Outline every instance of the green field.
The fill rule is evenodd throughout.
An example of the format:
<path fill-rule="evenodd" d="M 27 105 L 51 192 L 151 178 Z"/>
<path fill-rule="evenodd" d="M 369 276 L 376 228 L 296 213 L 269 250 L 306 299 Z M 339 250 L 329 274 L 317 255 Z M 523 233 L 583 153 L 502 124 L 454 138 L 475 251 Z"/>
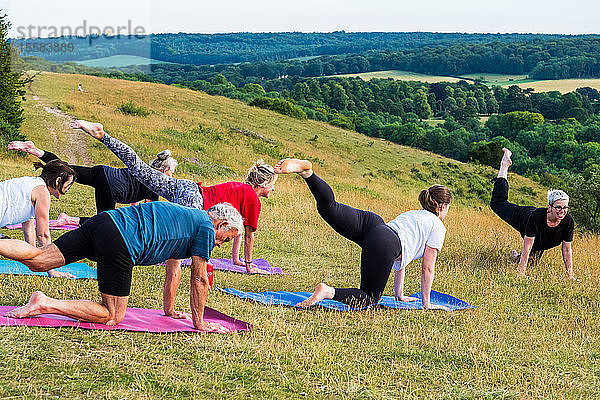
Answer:
<path fill-rule="evenodd" d="M 151 64 L 168 63 L 168 62 L 156 60 L 149 58 L 137 56 L 127 55 L 116 55 L 107 57 L 95 59 L 80 61 L 75 61 L 76 63 L 84 65 L 90 67 L 120 67 L 132 65 L 144 65 Z"/>
<path fill-rule="evenodd" d="M 432 83 L 443 82 L 458 82 L 460 79 L 454 77 L 450 77 L 429 75 L 406 71 L 398 70 L 389 70 L 387 71 L 380 71 L 352 74 L 345 74 L 326 76 L 327 77 L 359 77 L 364 80 L 367 81 L 374 78 L 383 79 L 391 78 L 395 80 L 416 81 Z"/>
<path fill-rule="evenodd" d="M 537 81 L 530 79 L 525 75 L 515 75 L 497 74 L 479 73 L 477 74 L 469 74 L 461 75 L 461 77 L 471 80 L 481 79 L 485 84 L 492 86 L 505 86 L 526 84 Z"/>
<path fill-rule="evenodd" d="M 529 279 L 518 279 L 506 253 L 520 245 L 519 235 L 490 211 L 487 205 L 494 169 L 467 164 L 315 122 L 296 120 L 235 101 L 175 87 L 86 76 L 43 73 L 32 85 L 38 100 L 27 94 L 23 132 L 38 145 L 74 162 L 91 161 L 119 166 L 118 160 L 106 148 L 85 135 L 68 130 L 65 118 L 44 108 L 58 106 L 71 116 L 104 122 L 106 131 L 132 145 L 146 161 L 166 147 L 181 161 L 176 175 L 210 184 L 241 179 L 252 162 L 260 157 L 271 163 L 290 155 L 312 158 L 316 172 L 332 185 L 340 201 L 378 213 L 387 221 L 406 210 L 418 208 L 418 190 L 436 182 L 450 185 L 456 199 L 445 222 L 449 232 L 437 263 L 433 289 L 460 297 L 478 308 L 461 312 L 400 311 L 375 309 L 348 313 L 263 306 L 212 291 L 207 305 L 254 325 L 253 331 L 240 334 L 157 334 L 16 327 L 0 327 L 0 398 L 103 398 L 288 399 L 591 399 L 600 397 L 600 297 L 599 237 L 579 234 L 574 239 L 574 269 L 582 282 L 567 282 L 558 248 L 546 253 L 541 263 L 529 271 Z M 296 176 L 281 176 L 271 199 L 263 199 L 254 257 L 263 257 L 291 274 L 282 276 L 248 276 L 215 271 L 215 286 L 247 290 L 312 290 L 320 280 L 339 287 L 358 285 L 360 248 L 336 234 L 318 215 L 306 185 Z M 61 299 L 99 299 L 96 282 L 0 275 L 0 305 L 22 305 L 35 289 Z M 162 308 L 163 267 L 135 267 L 129 307 Z M 73 215 L 92 215 L 95 206 L 91 189 L 76 184 L 60 201 L 52 201 L 51 218 L 63 210 Z M 542 206 L 546 188 L 511 173 L 511 201 Z M 2 152 L 1 179 L 34 173 L 29 159 Z M 416 261 L 407 268 L 406 293 L 420 291 L 420 265 Z M 116 111 L 117 106 L 129 100 L 152 111 L 148 117 L 130 116 Z M 185 268 L 176 306 L 180 311 L 189 311 L 189 274 Z M 189 161 L 193 156 L 216 167 L 206 170 Z M 230 246 L 213 251 L 214 258 L 230 256 Z M 72 89 L 80 82 L 90 93 L 82 94 Z M 384 294 L 393 294 L 392 278 Z M 18 238 L 19 232 L 1 230 Z"/>

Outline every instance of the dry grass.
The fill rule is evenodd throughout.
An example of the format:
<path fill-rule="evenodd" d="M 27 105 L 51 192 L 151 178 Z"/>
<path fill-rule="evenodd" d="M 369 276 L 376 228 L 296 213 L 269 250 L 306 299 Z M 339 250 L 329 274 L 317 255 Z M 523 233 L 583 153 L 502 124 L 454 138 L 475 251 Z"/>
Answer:
<path fill-rule="evenodd" d="M 516 279 L 514 265 L 507 262 L 506 253 L 519 245 L 518 235 L 492 213 L 483 201 L 470 196 L 469 185 L 479 177 L 492 177 L 494 170 L 462 164 L 428 153 L 384 142 L 311 121 L 298 121 L 223 98 L 165 86 L 68 75 L 43 74 L 33 86 L 44 103 L 61 104 L 77 117 L 104 122 L 107 131 L 133 145 L 146 159 L 167 146 L 181 162 L 185 156 L 231 168 L 208 172 L 183 162 L 179 174 L 210 183 L 241 178 L 252 161 L 260 157 L 271 163 L 281 156 L 299 153 L 313 158 L 317 172 L 332 184 L 340 201 L 377 212 L 387 220 L 416 205 L 417 190 L 437 180 L 461 191 L 447 218 L 448 235 L 437 265 L 434 289 L 454 295 L 478 306 L 475 310 L 455 313 L 378 310 L 350 313 L 263 306 L 212 292 L 208 305 L 255 325 L 250 333 L 227 335 L 157 335 L 63 329 L 1 328 L 0 397 L 149 398 L 376 398 L 504 399 L 513 398 L 596 398 L 600 381 L 598 327 L 600 321 L 598 284 L 600 270 L 596 256 L 600 243 L 599 237 L 577 235 L 574 244 L 575 271 L 583 280 L 576 284 L 566 281 L 558 249 L 548 252 L 541 264 L 531 269 L 529 280 Z M 216 285 L 251 290 L 310 290 L 321 280 L 339 286 L 358 284 L 360 248 L 335 234 L 319 217 L 305 184 L 298 177 L 282 176 L 271 199 L 264 200 L 254 253 L 291 273 L 286 276 L 247 276 L 216 272 Z M 1 275 L 0 305 L 22 304 L 34 289 L 62 298 L 98 298 L 96 283 Z M 60 130 L 61 119 L 45 112 L 38 102 L 27 101 L 25 133 L 38 144 L 61 155 L 68 135 Z M 161 267 L 136 267 L 130 306 L 161 308 L 163 271 Z M 89 189 L 75 186 L 69 194 L 53 204 L 52 217 L 65 209 L 72 214 L 91 214 L 94 200 Z M 513 201 L 540 205 L 543 188 L 517 176 L 511 176 Z M 31 170 L 25 159 L 2 153 L 1 179 L 29 174 Z M 112 153 L 82 135 L 95 162 L 119 165 Z M 154 111 L 149 117 L 130 117 L 115 111 L 118 105 L 128 100 Z M 419 262 L 407 270 L 407 292 L 419 291 Z M 185 273 L 177 300 L 178 309 L 187 309 L 189 277 Z M 85 96 L 75 92 L 79 81 L 91 92 Z M 240 133 L 236 130 L 249 130 L 276 143 Z M 226 257 L 230 249 L 217 249 L 212 256 Z M 57 131 L 56 141 L 47 136 L 50 126 Z M 535 197 L 518 189 L 527 186 L 534 189 Z M 393 293 L 391 279 L 385 293 Z"/>
<path fill-rule="evenodd" d="M 574 91 L 578 88 L 585 87 L 591 87 L 600 91 L 600 79 L 563 79 L 561 80 L 547 80 L 518 84 L 522 88 L 533 88 L 537 92 L 541 92 L 558 91 L 564 94 L 570 92 Z"/>
<path fill-rule="evenodd" d="M 397 70 L 389 70 L 385 71 L 378 71 L 362 73 L 333 75 L 329 77 L 359 77 L 366 81 L 376 78 L 383 79 L 391 78 L 395 80 L 415 81 L 431 83 L 446 82 L 458 82 L 460 79 L 453 77 L 430 75 L 407 71 Z"/>

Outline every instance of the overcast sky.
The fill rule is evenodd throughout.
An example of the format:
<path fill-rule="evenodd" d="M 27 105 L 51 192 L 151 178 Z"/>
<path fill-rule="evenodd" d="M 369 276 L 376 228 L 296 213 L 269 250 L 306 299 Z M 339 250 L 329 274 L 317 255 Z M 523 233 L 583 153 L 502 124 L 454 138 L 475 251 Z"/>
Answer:
<path fill-rule="evenodd" d="M 140 27 L 145 33 L 188 32 L 214 33 L 219 32 L 271 32 L 282 31 L 325 32 L 337 30 L 354 31 L 424 31 L 447 32 L 519 32 L 580 34 L 585 33 L 600 33 L 600 0 L 424 0 L 420 1 L 390 0 L 299 0 L 295 1 L 275 0 L 221 0 L 217 1 L 153 0 L 128 1 L 124 0 L 77 1 L 73 0 L 0 0 L 0 8 L 7 13 L 12 24 L 11 37 L 18 37 L 18 32 L 37 33 L 37 29 L 27 31 L 26 27 L 56 27 L 67 26 L 74 30 L 85 22 L 89 33 L 89 26 L 95 26 L 103 30 L 107 27 L 126 26 L 130 20 L 133 27 Z M 47 30 L 41 30 L 42 37 L 47 36 Z"/>

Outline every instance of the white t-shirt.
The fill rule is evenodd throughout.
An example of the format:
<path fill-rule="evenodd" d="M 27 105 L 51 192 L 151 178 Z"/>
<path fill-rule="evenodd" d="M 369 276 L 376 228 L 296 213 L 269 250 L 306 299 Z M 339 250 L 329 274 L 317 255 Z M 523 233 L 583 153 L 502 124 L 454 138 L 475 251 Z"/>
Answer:
<path fill-rule="evenodd" d="M 412 261 L 424 257 L 425 244 L 440 251 L 443 245 L 446 229 L 439 217 L 427 210 L 412 210 L 401 214 L 387 224 L 390 228 L 396 232 L 399 237 L 401 243 L 402 253 L 401 257 L 394 262 L 393 269 L 397 271 L 402 269 Z"/>
<path fill-rule="evenodd" d="M 31 194 L 33 189 L 38 186 L 44 186 L 46 185 L 43 179 L 39 177 L 22 177 L 20 178 L 15 178 L 0 182 L 0 227 L 11 224 L 15 224 L 24 222 L 35 217 L 35 210 L 31 200 Z"/>

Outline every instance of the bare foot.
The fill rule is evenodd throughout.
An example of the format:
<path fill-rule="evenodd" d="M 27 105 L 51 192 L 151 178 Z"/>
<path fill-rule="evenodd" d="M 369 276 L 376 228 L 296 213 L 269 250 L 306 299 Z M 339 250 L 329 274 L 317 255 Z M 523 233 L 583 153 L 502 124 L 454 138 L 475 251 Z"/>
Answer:
<path fill-rule="evenodd" d="M 508 170 L 512 162 L 511 158 L 512 152 L 506 148 L 503 148 L 504 155 L 501 161 L 500 166 L 498 173 L 498 178 L 502 178 L 507 179 Z"/>
<path fill-rule="evenodd" d="M 23 318 L 33 316 L 40 315 L 44 313 L 44 303 L 49 298 L 40 291 L 35 291 L 31 296 L 27 304 L 21 307 L 16 308 L 4 314 L 4 316 L 14 318 Z"/>
<path fill-rule="evenodd" d="M 511 159 L 512 153 L 509 149 L 505 148 L 501 149 L 504 153 L 503 157 L 501 161 L 501 166 L 508 168 L 509 167 L 512 165 L 512 161 Z"/>
<path fill-rule="evenodd" d="M 59 271 L 55 270 L 50 270 L 48 271 L 47 272 L 48 276 L 52 278 L 61 278 L 76 279 L 76 276 L 70 273 L 66 272 Z"/>
<path fill-rule="evenodd" d="M 307 299 L 303 301 L 296 304 L 297 307 L 309 307 L 325 299 L 332 299 L 335 293 L 335 289 L 323 283 L 319 283 L 316 288 L 313 294 Z"/>
<path fill-rule="evenodd" d="M 65 213 L 60 213 L 58 217 L 57 218 L 56 222 L 50 223 L 50 226 L 54 226 L 73 225 L 79 225 L 80 219 L 79 217 L 72 217 Z"/>
<path fill-rule="evenodd" d="M 97 139 L 101 139 L 105 133 L 103 129 L 103 125 L 99 123 L 94 123 L 83 120 L 73 120 L 70 125 L 71 128 L 76 129 L 81 129 L 88 134 L 93 137 Z"/>
<path fill-rule="evenodd" d="M 312 175 L 312 163 L 307 160 L 303 160 L 287 158 L 280 161 L 274 166 L 275 173 L 280 174 L 297 173 L 306 178 Z"/>
<path fill-rule="evenodd" d="M 16 150 L 23 151 L 27 153 L 31 154 L 37 157 L 43 156 L 44 152 L 36 147 L 32 141 L 13 141 L 8 144 L 7 149 L 10 150 Z"/>

